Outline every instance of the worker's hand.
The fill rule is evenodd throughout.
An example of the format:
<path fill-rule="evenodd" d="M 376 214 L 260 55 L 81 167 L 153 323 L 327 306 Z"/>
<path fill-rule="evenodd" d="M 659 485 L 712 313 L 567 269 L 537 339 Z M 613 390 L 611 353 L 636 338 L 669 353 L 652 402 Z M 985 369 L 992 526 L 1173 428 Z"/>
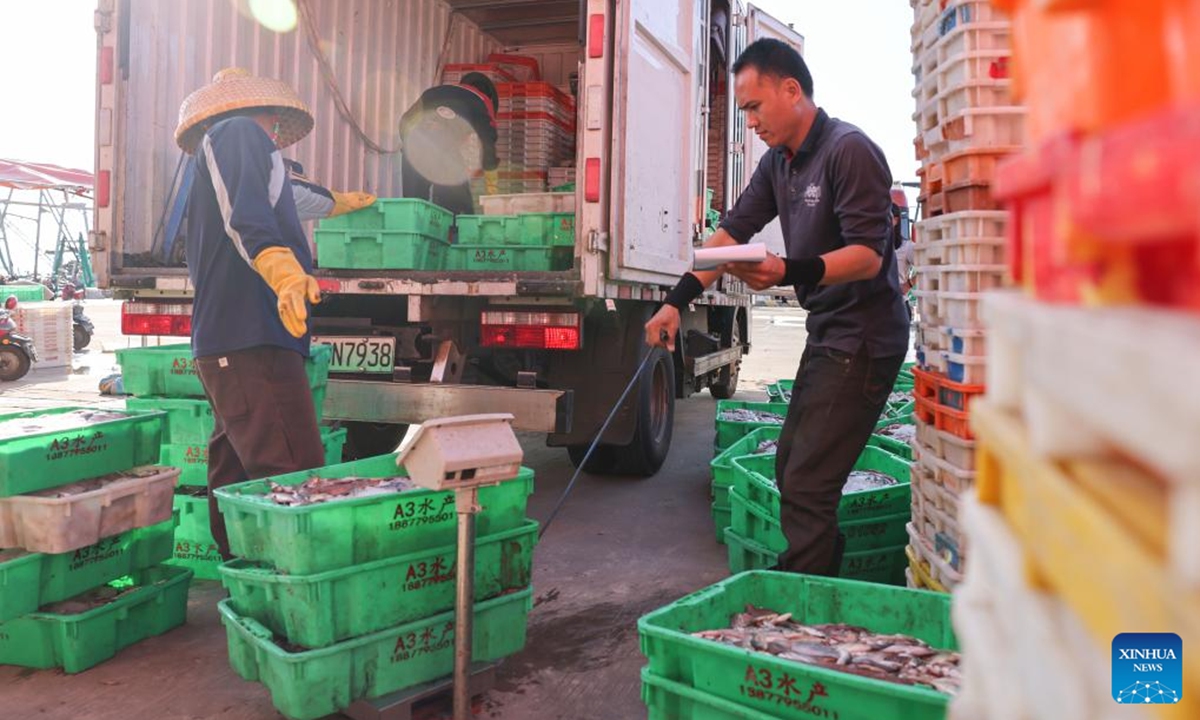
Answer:
<path fill-rule="evenodd" d="M 498 193 L 499 185 L 499 174 L 497 170 L 489 170 L 484 172 L 484 178 L 485 182 L 486 194 L 493 195 Z"/>
<path fill-rule="evenodd" d="M 764 261 L 755 263 L 747 262 L 736 262 L 725 265 L 725 271 L 744 281 L 754 290 L 758 291 L 774 287 L 783 281 L 786 271 L 786 264 L 780 257 L 772 253 L 768 253 Z"/>
<path fill-rule="evenodd" d="M 680 326 L 680 311 L 672 305 L 663 305 L 651 319 L 645 324 L 646 342 L 650 347 L 664 346 L 669 352 L 674 352 L 675 346 L 675 339 Z"/>
<path fill-rule="evenodd" d="M 320 289 L 316 280 L 305 272 L 292 251 L 282 247 L 269 247 L 259 253 L 253 262 L 253 266 L 277 295 L 277 310 L 284 326 L 291 335 L 298 338 L 302 337 L 307 331 L 308 308 L 305 302 L 316 304 L 320 302 Z"/>
<path fill-rule="evenodd" d="M 335 203 L 333 210 L 329 213 L 329 217 L 334 217 L 370 206 L 377 200 L 376 196 L 372 194 L 360 191 L 356 192 L 342 192 L 332 191 L 332 195 Z"/>

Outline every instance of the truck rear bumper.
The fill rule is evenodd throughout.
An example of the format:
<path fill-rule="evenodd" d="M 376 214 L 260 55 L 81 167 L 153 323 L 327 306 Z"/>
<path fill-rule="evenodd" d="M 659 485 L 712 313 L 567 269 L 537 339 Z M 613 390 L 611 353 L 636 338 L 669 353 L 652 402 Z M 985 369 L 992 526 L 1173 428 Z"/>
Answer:
<path fill-rule="evenodd" d="M 380 382 L 330 379 L 324 406 L 324 417 L 334 420 L 348 420 L 394 424 L 412 424 L 439 417 L 502 412 L 514 415 L 514 428 L 522 430 L 551 433 L 565 433 L 571 431 L 572 392 L 568 390 L 543 390 L 473 385 Z"/>

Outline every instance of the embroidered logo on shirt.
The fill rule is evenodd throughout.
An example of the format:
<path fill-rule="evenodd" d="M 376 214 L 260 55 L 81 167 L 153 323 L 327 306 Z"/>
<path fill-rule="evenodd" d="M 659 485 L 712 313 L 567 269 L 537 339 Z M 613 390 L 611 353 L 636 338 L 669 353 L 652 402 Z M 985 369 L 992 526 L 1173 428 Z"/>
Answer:
<path fill-rule="evenodd" d="M 821 189 L 819 185 L 815 184 L 810 184 L 805 191 L 804 196 L 805 204 L 809 207 L 814 207 L 818 205 L 821 199 Z"/>

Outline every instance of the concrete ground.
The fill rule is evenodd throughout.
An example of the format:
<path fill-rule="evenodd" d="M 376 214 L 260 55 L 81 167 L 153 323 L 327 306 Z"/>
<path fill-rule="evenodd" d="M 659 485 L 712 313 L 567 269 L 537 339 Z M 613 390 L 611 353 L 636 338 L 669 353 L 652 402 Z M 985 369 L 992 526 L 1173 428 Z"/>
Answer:
<path fill-rule="evenodd" d="M 705 392 L 677 404 L 672 450 L 664 468 L 650 479 L 583 477 L 534 554 L 535 609 L 530 617 L 526 650 L 506 661 L 478 716 L 500 720 L 629 720 L 647 716 L 640 697 L 639 671 L 646 661 L 639 651 L 636 621 L 642 615 L 727 576 L 725 549 L 715 542 L 708 493 L 715 401 Z M 214 605 L 225 593 L 216 582 L 194 582 L 186 626 L 128 648 L 106 663 L 77 675 L 0 666 L 0 717 L 47 720 L 272 720 L 279 717 L 264 686 L 240 680 L 228 666 L 225 635 Z M 106 400 L 97 394 L 97 382 L 116 365 L 112 350 L 126 345 L 119 332 L 119 304 L 97 300 L 87 305 L 99 332 L 90 350 L 76 356 L 72 371 L 36 371 L 22 382 L 0 386 L 0 411 Z M 752 333 L 753 351 L 744 361 L 738 399 L 762 400 L 766 383 L 793 376 L 805 338 L 803 312 L 797 308 L 754 308 Z M 546 448 L 540 436 L 522 436 L 526 464 L 536 470 L 536 489 L 528 509 L 533 518 L 546 519 L 574 470 L 563 451 Z"/>

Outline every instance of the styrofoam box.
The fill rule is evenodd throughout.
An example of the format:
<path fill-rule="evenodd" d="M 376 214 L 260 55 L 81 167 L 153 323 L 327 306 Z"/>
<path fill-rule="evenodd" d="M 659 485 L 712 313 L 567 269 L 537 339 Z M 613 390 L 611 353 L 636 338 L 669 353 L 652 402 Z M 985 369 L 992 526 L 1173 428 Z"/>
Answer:
<path fill-rule="evenodd" d="M 986 384 L 986 356 L 978 356 L 949 352 L 943 352 L 947 365 L 947 374 L 952 381 L 971 385 Z"/>
<path fill-rule="evenodd" d="M 73 352 L 73 322 L 72 305 L 68 303 L 45 302 L 20 304 L 12 316 L 19 333 L 27 335 L 32 338 L 38 357 L 35 367 L 62 367 L 71 365 Z"/>
<path fill-rule="evenodd" d="M 939 91 L 937 98 L 937 111 L 940 118 L 948 119 L 957 115 L 968 109 L 977 108 L 1008 107 L 1012 105 L 1012 97 L 1009 80 L 978 80 L 951 86 Z"/>
<path fill-rule="evenodd" d="M 946 325 L 966 329 L 970 329 L 983 327 L 980 315 L 980 293 L 960 293 L 938 292 L 937 307 L 941 318 Z"/>
<path fill-rule="evenodd" d="M 998 63 L 1003 63 L 1011 51 L 1005 50 L 980 50 L 949 56 L 941 55 L 937 71 L 938 93 L 942 94 L 953 88 L 982 81 L 1003 81 L 1007 78 L 996 77 L 995 69 Z"/>
<path fill-rule="evenodd" d="M 37 493 L 0 498 L 0 547 L 24 549 L 31 552 L 58 553 L 70 552 L 132 529 L 156 524 L 171 518 L 174 489 L 181 471 L 176 467 L 146 466 L 129 471 L 130 475 L 106 480 L 96 489 L 89 489 L 88 480 Z"/>
<path fill-rule="evenodd" d="M 1006 269 L 1005 265 L 942 265 L 938 269 L 942 277 L 940 290 L 951 293 L 977 293 L 1002 287 Z"/>
<path fill-rule="evenodd" d="M 983 329 L 962 329 L 950 327 L 944 327 L 940 329 L 944 335 L 943 348 L 951 352 L 975 356 L 987 356 L 987 331 Z"/>
<path fill-rule="evenodd" d="M 481 196 L 480 201 L 484 215 L 514 215 L 528 213 L 570 213 L 575 211 L 575 194 L 570 192 L 546 192 L 538 193 Z"/>
<path fill-rule="evenodd" d="M 956 240 L 946 240 L 936 243 L 940 257 L 945 264 L 954 265 L 1002 265 L 1006 257 L 1006 242 L 1003 237 Z"/>
<path fill-rule="evenodd" d="M 1004 51 L 1004 55 L 1011 52 L 1011 23 L 1005 21 L 969 23 L 957 26 L 939 40 L 936 46 L 940 62 L 948 62 L 957 57 L 968 53 L 980 51 Z"/>

